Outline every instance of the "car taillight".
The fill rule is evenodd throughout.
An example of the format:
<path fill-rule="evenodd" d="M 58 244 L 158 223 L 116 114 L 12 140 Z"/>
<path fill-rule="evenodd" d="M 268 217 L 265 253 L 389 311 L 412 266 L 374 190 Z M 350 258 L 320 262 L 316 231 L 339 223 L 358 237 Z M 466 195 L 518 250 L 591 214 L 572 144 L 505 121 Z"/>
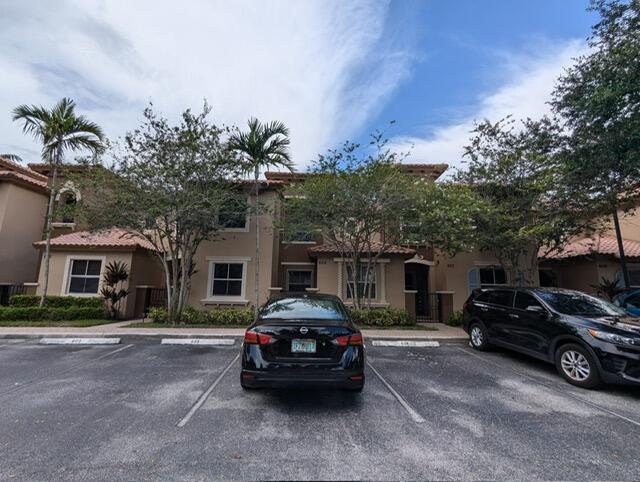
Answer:
<path fill-rule="evenodd" d="M 345 346 L 349 345 L 354 346 L 363 345 L 363 339 L 362 335 L 358 333 L 353 335 L 345 335 L 336 337 L 336 342 L 341 346 Z"/>
<path fill-rule="evenodd" d="M 245 344 L 256 344 L 265 345 L 274 342 L 275 338 L 269 335 L 256 332 L 249 330 L 245 332 L 244 341 Z"/>

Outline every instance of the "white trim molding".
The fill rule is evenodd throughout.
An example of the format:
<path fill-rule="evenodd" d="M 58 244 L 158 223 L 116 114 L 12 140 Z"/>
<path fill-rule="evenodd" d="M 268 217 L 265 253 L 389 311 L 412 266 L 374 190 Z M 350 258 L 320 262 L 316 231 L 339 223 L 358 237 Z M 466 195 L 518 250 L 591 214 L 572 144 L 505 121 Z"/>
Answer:
<path fill-rule="evenodd" d="M 63 282 L 61 288 L 61 296 L 87 297 L 95 297 L 99 296 L 102 285 L 102 280 L 106 262 L 106 256 L 75 254 L 67 255 L 65 262 L 65 266 L 63 274 Z M 70 277 L 71 263 L 73 260 L 100 260 L 101 264 L 97 292 L 95 293 L 68 293 L 71 276 Z"/>
<path fill-rule="evenodd" d="M 282 262 L 279 264 L 283 265 L 300 266 L 315 266 L 315 263 L 313 262 Z"/>
<path fill-rule="evenodd" d="M 405 264 L 420 264 L 428 266 L 434 266 L 436 265 L 435 261 L 427 260 L 422 259 L 414 257 L 404 261 Z"/>
<path fill-rule="evenodd" d="M 375 259 L 375 263 L 389 263 L 392 261 L 388 258 L 380 258 L 376 260 Z M 343 258 L 333 258 L 334 263 L 335 262 L 349 262 L 352 261 L 348 259 L 346 260 Z M 366 263 L 370 260 L 374 261 L 373 260 L 373 258 L 361 258 L 360 261 Z"/>
<path fill-rule="evenodd" d="M 252 259 L 249 257 L 218 256 L 209 256 L 205 258 L 209 264 L 208 269 L 207 290 L 205 296 L 201 301 L 204 304 L 247 304 L 249 301 L 245 299 L 246 293 L 248 262 Z M 223 264 L 242 264 L 241 293 L 237 296 L 216 296 L 212 295 L 214 267 L 216 263 Z"/>

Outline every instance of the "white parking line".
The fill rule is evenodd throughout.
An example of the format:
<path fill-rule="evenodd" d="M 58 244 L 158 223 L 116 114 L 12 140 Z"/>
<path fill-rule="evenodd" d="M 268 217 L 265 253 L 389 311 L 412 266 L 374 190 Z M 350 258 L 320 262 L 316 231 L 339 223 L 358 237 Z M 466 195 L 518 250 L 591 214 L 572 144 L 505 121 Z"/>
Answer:
<path fill-rule="evenodd" d="M 410 417 L 414 422 L 419 423 L 423 423 L 427 421 L 396 391 L 393 388 L 382 376 L 371 364 L 370 362 L 366 362 L 368 366 L 392 394 L 408 413 Z"/>
<path fill-rule="evenodd" d="M 428 341 L 406 340 L 374 340 L 371 342 L 373 346 L 394 347 L 439 347 L 440 343 L 436 341 Z"/>
<path fill-rule="evenodd" d="M 42 338 L 40 340 L 40 344 L 51 345 L 104 345 L 119 344 L 121 340 L 120 338 Z"/>
<path fill-rule="evenodd" d="M 196 411 L 202 406 L 213 391 L 220 382 L 225 375 L 231 368 L 240 357 L 240 353 L 238 353 L 222 372 L 208 388 L 198 399 L 188 412 L 183 419 L 178 422 L 177 427 L 184 427 Z"/>
<path fill-rule="evenodd" d="M 235 344 L 235 339 L 231 338 L 164 338 L 160 341 L 162 345 L 192 345 L 215 346 L 231 346 Z"/>
<path fill-rule="evenodd" d="M 612 410 L 573 394 L 549 383 L 546 383 L 522 371 L 507 365 L 506 368 L 521 376 L 526 378 L 539 385 L 572 399 L 585 404 L 593 408 L 621 419 L 632 424 L 640 427 L 640 421 L 632 419 Z M 463 349 L 458 347 L 457 349 L 468 355 L 483 361 L 486 363 L 498 367 L 505 369 L 505 364 L 499 364 L 480 355 Z"/>

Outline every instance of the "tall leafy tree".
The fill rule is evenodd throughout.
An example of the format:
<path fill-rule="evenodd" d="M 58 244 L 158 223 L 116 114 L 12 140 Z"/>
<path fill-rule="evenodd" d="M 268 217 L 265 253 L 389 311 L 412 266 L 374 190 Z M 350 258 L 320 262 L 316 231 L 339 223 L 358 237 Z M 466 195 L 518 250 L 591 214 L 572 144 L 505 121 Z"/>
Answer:
<path fill-rule="evenodd" d="M 239 161 L 227 147 L 228 130 L 209 122 L 210 107 L 205 103 L 203 111 L 197 114 L 188 109 L 184 111 L 179 122 L 175 126 L 148 107 L 144 112 L 144 121 L 140 127 L 126 135 L 123 143 L 113 146 L 114 165 L 83 170 L 83 177 L 73 181 L 91 185 L 99 204 L 83 198 L 79 206 L 80 213 L 92 229 L 109 229 L 115 226 L 144 239 L 154 247 L 153 256 L 163 269 L 167 294 L 168 321 L 172 323 L 179 321 L 187 299 L 191 276 L 194 272 L 194 256 L 201 243 L 206 240 L 214 240 L 225 226 L 220 214 L 231 205 L 242 204 L 242 190 L 232 180 L 240 174 L 236 168 Z M 246 203 L 241 209 L 246 213 Z"/>
<path fill-rule="evenodd" d="M 42 159 L 52 165 L 52 173 L 49 202 L 46 216 L 44 266 L 44 283 L 43 292 L 40 302 L 40 306 L 44 306 L 48 289 L 50 257 L 50 245 L 54 207 L 57 191 L 57 177 L 59 168 L 63 162 L 64 154 L 68 151 L 86 150 L 94 154 L 99 153 L 103 148 L 104 135 L 102 129 L 82 115 L 77 115 L 75 111 L 75 102 L 68 98 L 63 98 L 51 109 L 33 105 L 20 105 L 13 110 L 13 120 L 23 122 L 23 132 L 31 135 L 42 144 Z"/>
<path fill-rule="evenodd" d="M 600 19 L 593 27 L 589 43 L 590 49 L 588 53 L 578 58 L 559 80 L 552 101 L 553 108 L 565 120 L 570 142 L 566 164 L 566 181 L 576 196 L 584 198 L 585 208 L 593 212 L 602 212 L 613 214 L 621 257 L 625 284 L 629 287 L 629 280 L 617 215 L 618 209 L 627 207 L 620 201 L 639 188 L 640 175 L 640 0 L 592 0 L 591 9 L 599 13 Z"/>
<path fill-rule="evenodd" d="M 259 305 L 259 274 L 260 238 L 259 217 L 260 213 L 259 192 L 259 178 L 261 170 L 271 167 L 284 167 L 292 171 L 293 165 L 290 157 L 289 148 L 290 142 L 288 129 L 284 123 L 276 121 L 263 124 L 257 118 L 253 118 L 248 121 L 248 130 L 243 132 L 239 131 L 234 132 L 230 139 L 230 148 L 241 155 L 243 160 L 242 166 L 246 174 L 254 174 L 254 188 L 255 198 L 254 211 L 256 230 L 255 273 L 255 303 L 254 308 L 256 316 Z"/>
<path fill-rule="evenodd" d="M 477 124 L 469 145 L 465 147 L 465 156 L 469 159 L 465 167 L 456 174 L 457 181 L 473 189 L 483 200 L 485 208 L 478 213 L 475 243 L 479 249 L 493 253 L 509 275 L 510 283 L 538 284 L 537 260 L 540 249 L 559 249 L 570 236 L 583 231 L 590 224 L 581 220 L 579 204 L 565 191 L 561 159 L 564 151 L 564 138 L 560 128 L 555 120 L 544 118 L 538 121 L 526 120 L 518 124 L 508 118 L 494 123 L 487 121 Z"/>

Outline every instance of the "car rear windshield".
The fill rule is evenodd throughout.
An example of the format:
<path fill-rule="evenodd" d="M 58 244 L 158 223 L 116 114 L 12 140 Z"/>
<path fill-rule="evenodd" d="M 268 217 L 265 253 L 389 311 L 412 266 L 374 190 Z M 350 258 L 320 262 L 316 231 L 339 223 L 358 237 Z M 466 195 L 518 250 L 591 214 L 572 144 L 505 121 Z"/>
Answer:
<path fill-rule="evenodd" d="M 625 311 L 606 301 L 580 292 L 546 292 L 542 291 L 536 294 L 558 312 L 569 315 L 594 316 L 621 316 L 625 315 Z"/>
<path fill-rule="evenodd" d="M 281 319 L 290 320 L 294 319 L 317 320 L 329 320 L 342 321 L 348 319 L 348 315 L 340 302 L 336 300 L 325 298 L 281 298 L 270 302 L 261 309 L 260 314 L 260 319 Z"/>

